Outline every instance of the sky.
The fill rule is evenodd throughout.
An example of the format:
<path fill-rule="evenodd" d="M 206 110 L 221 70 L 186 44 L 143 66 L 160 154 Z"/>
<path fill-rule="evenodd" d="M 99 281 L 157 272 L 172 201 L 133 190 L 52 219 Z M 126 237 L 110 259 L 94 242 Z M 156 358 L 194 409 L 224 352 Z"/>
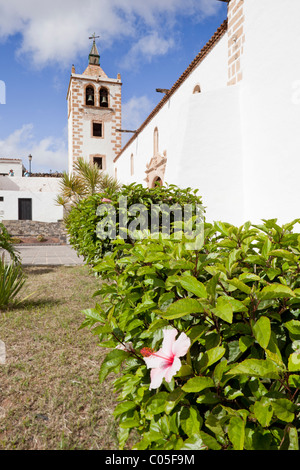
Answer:
<path fill-rule="evenodd" d="M 32 172 L 67 171 L 67 107 L 66 96 L 73 63 L 77 73 L 83 73 L 88 64 L 88 56 L 93 42 L 88 38 L 94 33 L 100 37 L 97 41 L 101 67 L 110 78 L 116 78 L 120 72 L 122 80 L 122 129 L 137 129 L 163 96 L 155 88 L 170 88 L 189 65 L 227 16 L 227 4 L 217 0 L 55 0 L 48 2 L 37 0 L 0 0 L 0 157 L 22 158 L 24 166 L 28 168 L 28 154 L 32 155 Z M 131 135 L 122 134 L 124 144 Z"/>

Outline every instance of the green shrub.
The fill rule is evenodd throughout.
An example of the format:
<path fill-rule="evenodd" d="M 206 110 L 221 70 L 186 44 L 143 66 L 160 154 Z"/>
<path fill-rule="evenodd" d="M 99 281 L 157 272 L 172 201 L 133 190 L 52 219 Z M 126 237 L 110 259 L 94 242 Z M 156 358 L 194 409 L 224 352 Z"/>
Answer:
<path fill-rule="evenodd" d="M 169 206 L 177 205 L 181 207 L 188 204 L 201 206 L 201 198 L 196 195 L 197 190 L 192 191 L 191 188 L 181 189 L 173 185 L 162 187 L 158 186 L 152 189 L 146 188 L 139 184 L 132 184 L 127 186 L 123 186 L 119 192 L 101 193 L 95 194 L 80 201 L 71 209 L 65 221 L 66 226 L 70 239 L 70 243 L 79 255 L 83 256 L 86 262 L 93 265 L 107 253 L 112 251 L 114 246 L 109 238 L 101 240 L 97 234 L 97 226 L 103 217 L 97 214 L 97 210 L 107 202 L 115 208 L 116 212 L 116 228 L 118 233 L 120 225 L 120 218 L 122 214 L 128 216 L 128 224 L 133 221 L 135 217 L 124 209 L 120 204 L 121 198 L 126 198 L 127 209 L 137 204 L 142 204 L 150 216 L 151 207 L 158 205 L 165 204 Z M 128 241 L 133 242 L 129 237 Z"/>
<path fill-rule="evenodd" d="M 118 421 L 120 449 L 124 448 L 133 430 L 140 436 L 133 448 L 166 450 L 175 449 L 250 450 L 299 449 L 300 327 L 300 235 L 292 232 L 296 221 L 280 227 L 275 220 L 267 220 L 262 225 L 252 226 L 249 222 L 239 228 L 223 223 L 205 224 L 203 248 L 198 251 L 188 250 L 185 240 L 143 239 L 130 246 L 122 240 L 115 240 L 115 251 L 106 254 L 94 269 L 103 278 L 99 290 L 94 294 L 100 298 L 95 308 L 86 311 L 82 327 L 90 327 L 99 338 L 101 347 L 109 348 L 100 368 L 100 383 L 111 373 L 118 373 L 113 385 L 119 401 L 113 414 Z M 186 354 L 173 355 L 175 369 L 157 370 L 155 351 L 159 355 L 166 329 L 176 329 L 179 334 L 185 333 Z M 161 384 L 155 383 L 147 364 L 155 374 L 165 374 Z"/>

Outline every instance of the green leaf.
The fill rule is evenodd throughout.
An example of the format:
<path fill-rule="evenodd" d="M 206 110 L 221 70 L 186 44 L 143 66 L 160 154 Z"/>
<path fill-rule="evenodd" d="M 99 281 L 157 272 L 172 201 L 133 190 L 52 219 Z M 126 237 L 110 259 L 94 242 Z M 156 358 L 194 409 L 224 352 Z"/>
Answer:
<path fill-rule="evenodd" d="M 189 437 L 191 437 L 196 434 L 200 431 L 203 421 L 203 420 L 200 415 L 198 410 L 194 407 L 189 407 L 191 408 L 183 408 L 183 409 L 180 415 L 180 423 L 183 430 L 187 435 Z"/>
<path fill-rule="evenodd" d="M 180 318 L 189 314 L 194 313 L 199 313 L 203 310 L 199 302 L 195 299 L 189 298 L 184 298 L 186 299 L 181 299 L 173 303 L 169 306 L 165 312 L 161 313 L 162 317 L 170 320 L 173 319 Z"/>
<path fill-rule="evenodd" d="M 190 379 L 189 379 L 185 385 L 182 388 L 183 391 L 189 393 L 194 393 L 199 392 L 214 385 L 214 381 L 209 377 L 195 377 Z"/>
<path fill-rule="evenodd" d="M 247 359 L 233 367 L 230 371 L 227 372 L 228 375 L 244 375 L 256 377 L 276 379 L 280 378 L 279 368 L 270 360 L 251 359 Z"/>
<path fill-rule="evenodd" d="M 232 323 L 233 317 L 233 309 L 232 305 L 230 301 L 227 297 L 223 296 L 221 296 L 217 298 L 216 307 L 212 309 L 212 312 L 218 317 L 229 323 Z"/>
<path fill-rule="evenodd" d="M 268 427 L 270 424 L 273 414 L 273 409 L 271 405 L 270 400 L 264 397 L 262 397 L 260 401 L 256 401 L 253 407 L 253 409 L 255 417 L 262 427 Z"/>
<path fill-rule="evenodd" d="M 262 291 L 258 294 L 258 298 L 261 300 L 275 299 L 278 298 L 286 298 L 295 297 L 295 295 L 293 291 L 287 286 L 280 284 L 276 283 L 263 287 Z"/>
<path fill-rule="evenodd" d="M 244 448 L 245 434 L 245 421 L 241 418 L 236 416 L 231 418 L 228 427 L 228 436 L 233 445 L 234 450 L 243 450 Z"/>
<path fill-rule="evenodd" d="M 277 399 L 272 401 L 272 405 L 274 412 L 278 418 L 279 419 L 286 422 L 292 422 L 294 419 L 294 412 L 296 408 L 296 407 L 292 402 L 287 399 Z"/>
<path fill-rule="evenodd" d="M 177 388 L 169 394 L 165 403 L 165 412 L 168 416 L 174 408 L 179 402 L 180 400 L 184 398 L 185 394 L 182 390 L 181 388 Z"/>
<path fill-rule="evenodd" d="M 227 282 L 231 285 L 235 287 L 239 290 L 247 294 L 250 294 L 251 292 L 251 288 L 244 283 L 238 279 L 234 278 L 236 279 L 228 279 Z"/>
<path fill-rule="evenodd" d="M 150 398 L 146 405 L 146 418 L 148 419 L 152 419 L 154 415 L 160 414 L 160 413 L 164 412 L 166 404 L 166 402 L 168 398 L 168 392 L 159 392 L 159 393 Z"/>
<path fill-rule="evenodd" d="M 291 320 L 285 323 L 284 324 L 284 325 L 292 335 L 297 337 L 298 335 L 300 338 L 300 321 L 298 320 Z"/>
<path fill-rule="evenodd" d="M 269 256 L 277 257 L 281 257 L 290 261 L 297 261 L 297 257 L 294 254 L 287 250 L 281 249 L 276 249 L 278 250 L 273 250 L 269 252 Z"/>
<path fill-rule="evenodd" d="M 136 404 L 134 402 L 130 401 L 126 401 L 117 405 L 113 413 L 114 417 L 116 417 L 132 409 L 136 408 Z"/>
<path fill-rule="evenodd" d="M 199 362 L 199 367 L 201 371 L 204 370 L 209 367 L 213 364 L 221 359 L 224 355 L 226 351 L 225 347 L 219 346 L 214 348 L 213 348 L 206 351 L 203 355 Z"/>
<path fill-rule="evenodd" d="M 206 450 L 207 448 L 206 444 L 204 444 L 204 443 L 200 434 L 201 433 L 198 434 L 193 436 L 184 441 L 183 445 L 180 448 L 180 450 Z"/>
<path fill-rule="evenodd" d="M 289 445 L 288 450 L 299 450 L 299 441 L 297 428 L 293 426 L 289 426 L 288 434 L 289 438 Z"/>
<path fill-rule="evenodd" d="M 295 352 L 291 354 L 290 355 L 288 361 L 288 370 L 292 372 L 299 371 L 300 371 L 300 352 Z"/>
<path fill-rule="evenodd" d="M 207 298 L 207 293 L 204 285 L 195 278 L 196 277 L 190 276 L 182 276 L 184 277 L 180 278 L 180 283 L 183 288 L 189 292 L 193 293 L 195 295 L 200 298 Z"/>
<path fill-rule="evenodd" d="M 250 336 L 243 336 L 239 338 L 239 346 L 240 350 L 242 353 L 244 352 L 253 344 L 254 340 L 255 339 Z"/>
<path fill-rule="evenodd" d="M 125 351 L 116 349 L 107 354 L 107 355 L 101 365 L 99 373 L 99 380 L 101 384 L 110 372 L 118 372 L 123 361 L 128 357 L 128 353 Z"/>
<path fill-rule="evenodd" d="M 263 349 L 266 349 L 269 343 L 271 336 L 271 324 L 269 318 L 263 316 L 258 319 L 258 321 L 252 326 L 252 330 L 256 340 Z"/>
<path fill-rule="evenodd" d="M 202 431 L 200 431 L 200 435 L 204 444 L 205 445 L 206 445 L 208 449 L 215 450 L 221 450 L 222 447 L 221 446 L 214 437 Z"/>

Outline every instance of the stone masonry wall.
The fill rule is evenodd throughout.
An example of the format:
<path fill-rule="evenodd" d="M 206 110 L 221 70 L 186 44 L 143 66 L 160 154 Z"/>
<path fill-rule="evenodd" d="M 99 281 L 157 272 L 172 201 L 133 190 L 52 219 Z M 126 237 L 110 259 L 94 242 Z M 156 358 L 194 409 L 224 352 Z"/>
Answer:
<path fill-rule="evenodd" d="M 228 85 L 234 85 L 241 81 L 243 77 L 242 64 L 242 58 L 244 51 L 245 36 L 244 25 L 244 0 L 230 0 L 228 7 Z"/>
<path fill-rule="evenodd" d="M 48 239 L 54 243 L 66 244 L 67 240 L 67 233 L 64 226 L 63 222 L 59 222 L 51 223 L 35 221 L 23 220 L 16 220 L 12 221 L 4 220 L 2 222 L 7 229 L 11 236 L 23 239 L 28 239 L 37 237 L 42 235 L 46 240 Z"/>

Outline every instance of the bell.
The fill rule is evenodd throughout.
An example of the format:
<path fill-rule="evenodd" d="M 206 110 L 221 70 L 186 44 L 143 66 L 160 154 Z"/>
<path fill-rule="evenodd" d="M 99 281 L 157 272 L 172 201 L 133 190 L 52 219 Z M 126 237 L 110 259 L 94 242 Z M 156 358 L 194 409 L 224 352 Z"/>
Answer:
<path fill-rule="evenodd" d="M 107 97 L 108 96 L 104 95 L 101 97 L 101 105 L 105 105 L 108 104 Z"/>
<path fill-rule="evenodd" d="M 87 103 L 93 103 L 93 97 L 90 93 L 88 96 Z"/>

